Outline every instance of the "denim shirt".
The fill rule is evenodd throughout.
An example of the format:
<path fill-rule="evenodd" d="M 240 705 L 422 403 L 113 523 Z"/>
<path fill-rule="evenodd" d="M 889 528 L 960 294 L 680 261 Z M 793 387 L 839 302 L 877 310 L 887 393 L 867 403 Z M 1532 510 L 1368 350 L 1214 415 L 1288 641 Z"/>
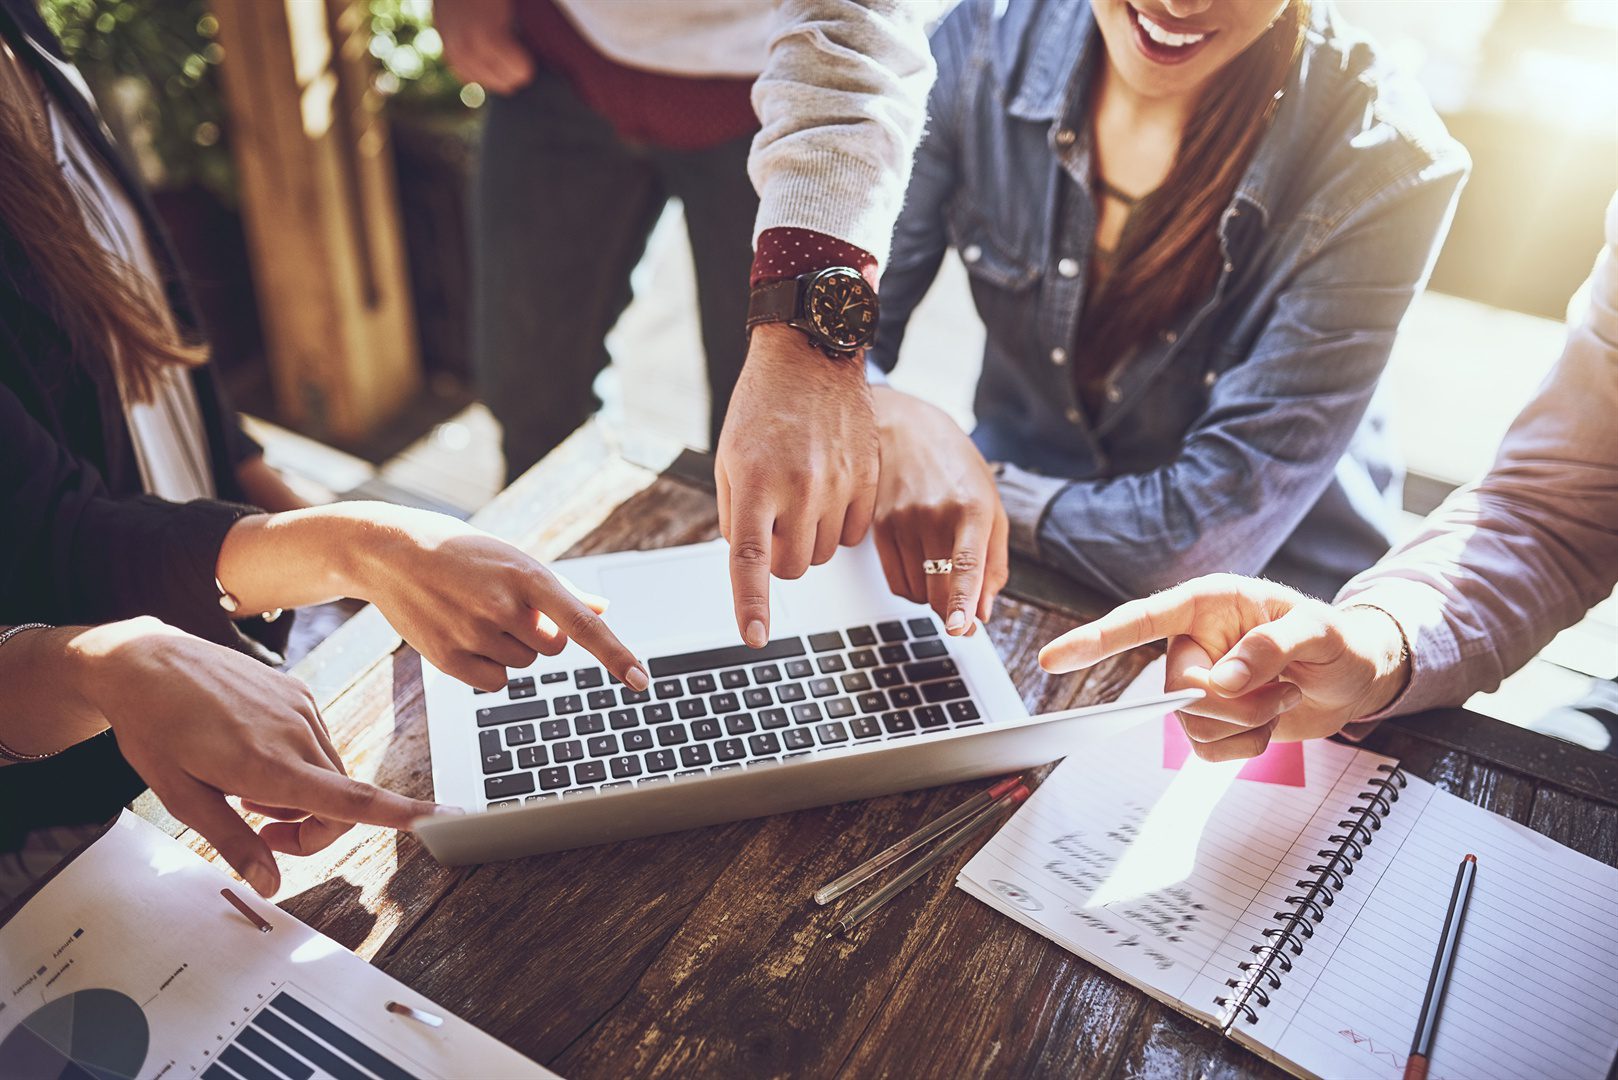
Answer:
<path fill-rule="evenodd" d="M 932 37 L 939 76 L 882 288 L 882 314 L 873 363 L 891 371 L 910 316 L 952 244 L 963 259 L 987 337 L 973 439 L 988 460 L 1004 464 L 1000 486 L 1015 547 L 1116 598 L 1138 596 L 1206 572 L 1262 573 L 1326 597 L 1389 548 L 1403 479 L 1376 390 L 1400 321 L 1430 270 L 1470 163 L 1413 83 L 1386 70 L 1325 2 L 1316 1 L 1304 47 L 1267 130 L 1218 225 L 1224 264 L 1211 293 L 1170 320 L 1116 372 L 1094 417 L 1080 404 L 1067 354 L 1078 344 L 1096 223 L 1086 137 L 1089 64 L 1105 62 L 1103 45 L 1085 0 L 966 0 Z"/>

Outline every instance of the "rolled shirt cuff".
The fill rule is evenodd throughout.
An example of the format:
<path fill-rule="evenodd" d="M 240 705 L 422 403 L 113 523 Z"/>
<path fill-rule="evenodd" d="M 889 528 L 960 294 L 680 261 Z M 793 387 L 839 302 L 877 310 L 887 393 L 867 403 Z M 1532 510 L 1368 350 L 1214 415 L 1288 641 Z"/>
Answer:
<path fill-rule="evenodd" d="M 1364 581 L 1350 581 L 1334 602 L 1339 607 L 1364 605 L 1378 608 L 1394 619 L 1404 634 L 1410 653 L 1410 676 L 1403 690 L 1383 710 L 1345 726 L 1343 734 L 1357 740 L 1369 734 L 1382 719 L 1462 703 L 1472 692 L 1458 676 L 1461 658 L 1459 645 L 1445 615 L 1444 594 L 1425 583 L 1396 577 L 1370 578 Z"/>
<path fill-rule="evenodd" d="M 1049 509 L 1056 498 L 1072 481 L 1064 478 L 1046 476 L 1028 471 L 1010 463 L 998 463 L 997 468 L 997 481 L 1000 497 L 1009 521 L 1009 543 L 1013 550 L 1036 559 L 1042 558 L 1037 534 Z"/>

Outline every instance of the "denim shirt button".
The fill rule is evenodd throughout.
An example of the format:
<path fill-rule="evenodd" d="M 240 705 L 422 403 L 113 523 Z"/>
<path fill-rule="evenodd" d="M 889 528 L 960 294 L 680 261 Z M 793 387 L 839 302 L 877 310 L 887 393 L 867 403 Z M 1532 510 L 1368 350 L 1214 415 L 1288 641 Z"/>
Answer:
<path fill-rule="evenodd" d="M 1070 406 L 1066 409 L 1065 416 L 1069 423 L 1076 424 L 1080 423 L 1081 415 L 1080 410 L 1074 406 Z"/>
<path fill-rule="evenodd" d="M 1054 139 L 1057 146 L 1063 148 L 1070 147 L 1076 142 L 1077 136 L 1075 131 L 1070 128 L 1061 128 L 1055 134 Z"/>
<path fill-rule="evenodd" d="M 1223 265 L 1224 272 L 1228 274 L 1234 270 L 1233 262 L 1227 261 Z"/>
<path fill-rule="evenodd" d="M 969 244 L 961 251 L 961 256 L 964 262 L 971 264 L 978 262 L 982 256 L 982 249 L 979 245 L 973 244 Z"/>
<path fill-rule="evenodd" d="M 1165 330 L 1160 333 L 1160 338 L 1164 343 L 1173 344 L 1177 341 L 1178 335 L 1176 331 L 1172 330 Z"/>
<path fill-rule="evenodd" d="M 1204 375 L 1203 382 L 1205 387 L 1212 388 L 1220 377 L 1218 371 L 1209 371 Z"/>
<path fill-rule="evenodd" d="M 1066 349 L 1059 346 L 1052 349 L 1050 353 L 1050 359 L 1053 364 L 1060 366 L 1065 364 L 1068 358 L 1068 354 Z"/>
<path fill-rule="evenodd" d="M 1106 389 L 1105 394 L 1108 401 L 1112 403 L 1116 403 L 1120 401 L 1122 397 L 1122 391 L 1118 386 L 1109 384 Z"/>
<path fill-rule="evenodd" d="M 1079 264 L 1075 259 L 1069 258 L 1062 258 L 1057 265 L 1057 270 L 1060 276 L 1070 279 L 1077 277 L 1079 272 Z"/>

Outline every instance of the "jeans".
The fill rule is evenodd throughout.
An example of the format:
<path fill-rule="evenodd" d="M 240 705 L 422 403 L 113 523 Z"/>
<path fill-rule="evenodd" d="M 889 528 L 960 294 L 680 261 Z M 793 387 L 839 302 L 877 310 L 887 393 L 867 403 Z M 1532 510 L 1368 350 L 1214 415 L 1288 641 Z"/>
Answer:
<path fill-rule="evenodd" d="M 746 170 L 750 135 L 707 150 L 675 151 L 626 143 L 557 76 L 542 70 L 532 83 L 510 96 L 490 95 L 473 198 L 473 355 L 480 396 L 503 426 L 508 483 L 549 452 L 601 405 L 591 385 L 610 360 L 604 338 L 631 300 L 630 276 L 669 197 L 682 201 L 696 275 L 700 322 L 710 391 L 710 430 L 715 443 L 746 352 L 745 318 L 757 199 Z"/>

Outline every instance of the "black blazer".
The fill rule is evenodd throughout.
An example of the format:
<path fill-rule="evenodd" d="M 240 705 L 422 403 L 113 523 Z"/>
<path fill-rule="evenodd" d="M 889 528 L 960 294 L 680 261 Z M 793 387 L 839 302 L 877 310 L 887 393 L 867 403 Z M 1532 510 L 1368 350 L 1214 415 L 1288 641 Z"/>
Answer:
<path fill-rule="evenodd" d="M 148 614 L 209 640 L 269 655 L 246 638 L 219 605 L 212 574 L 224 536 L 234 522 L 254 509 L 243 504 L 235 466 L 260 451 L 243 432 L 209 366 L 192 373 L 220 499 L 174 504 L 143 494 L 134 451 L 115 384 L 104 358 L 76 356 L 7 224 L 0 220 L 0 623 L 91 624 Z M 13 849 L 30 826 L 102 820 L 145 787 L 123 761 L 109 733 L 43 763 L 0 767 L 0 851 Z M 105 161 L 136 206 L 166 283 L 168 300 L 183 333 L 203 336 L 172 250 L 141 185 L 118 153 L 91 103 L 66 76 L 58 44 L 36 13 L 33 0 L 0 0 L 0 33 Z M 285 643 L 285 620 L 270 627 L 257 621 L 241 624 L 273 650 Z"/>

